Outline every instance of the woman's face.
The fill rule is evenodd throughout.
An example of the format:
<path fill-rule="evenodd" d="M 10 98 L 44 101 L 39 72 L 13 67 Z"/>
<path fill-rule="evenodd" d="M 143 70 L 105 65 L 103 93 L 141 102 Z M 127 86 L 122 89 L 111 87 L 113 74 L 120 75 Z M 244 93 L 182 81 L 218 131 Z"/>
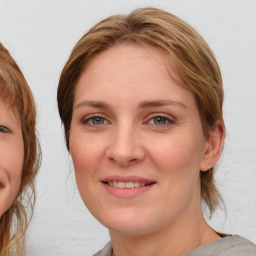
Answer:
<path fill-rule="evenodd" d="M 182 87 L 177 85 L 168 72 L 167 67 L 174 77 L 179 77 L 172 67 L 165 53 L 155 47 L 132 45 L 119 45 L 110 48 L 93 58 L 81 75 L 76 87 L 70 134 L 70 149 L 74 165 L 77 183 L 80 194 L 87 207 L 96 218 L 111 230 L 127 234 L 145 234 L 169 227 L 183 218 L 189 218 L 200 211 L 200 183 L 199 174 L 200 170 L 206 170 L 209 164 L 204 156 L 209 144 L 204 138 L 198 110 L 192 93 Z"/>
<path fill-rule="evenodd" d="M 0 217 L 8 210 L 13 203 L 17 195 L 18 191 L 20 187 L 22 171 L 24 154 L 23 138 L 22 136 L 21 125 L 16 111 L 0 100 Z"/>

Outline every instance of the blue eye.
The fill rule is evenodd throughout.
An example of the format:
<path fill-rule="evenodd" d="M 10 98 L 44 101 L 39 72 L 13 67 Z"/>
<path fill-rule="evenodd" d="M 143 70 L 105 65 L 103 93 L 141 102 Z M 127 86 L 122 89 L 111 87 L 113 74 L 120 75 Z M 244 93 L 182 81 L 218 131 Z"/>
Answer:
<path fill-rule="evenodd" d="M 7 127 L 0 125 L 0 133 L 10 133 L 10 131 Z"/>
<path fill-rule="evenodd" d="M 153 118 L 154 124 L 159 125 L 163 125 L 167 123 L 168 122 L 167 118 L 161 117 L 155 117 Z"/>
<path fill-rule="evenodd" d="M 83 121 L 83 124 L 97 125 L 101 125 L 106 123 L 106 119 L 102 117 L 98 116 L 94 116 L 96 117 L 91 117 Z"/>
<path fill-rule="evenodd" d="M 99 125 L 104 123 L 104 118 L 100 117 L 93 117 L 95 118 L 91 118 L 91 122 L 95 125 Z"/>
<path fill-rule="evenodd" d="M 153 125 L 162 126 L 174 123 L 175 121 L 170 118 L 163 116 L 156 116 L 154 117 L 149 120 L 149 124 Z"/>

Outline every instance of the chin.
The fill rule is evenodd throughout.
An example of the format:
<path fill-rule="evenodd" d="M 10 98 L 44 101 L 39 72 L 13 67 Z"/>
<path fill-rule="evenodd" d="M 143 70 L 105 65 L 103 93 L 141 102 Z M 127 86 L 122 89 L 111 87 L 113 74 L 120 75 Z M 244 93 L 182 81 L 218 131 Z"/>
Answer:
<path fill-rule="evenodd" d="M 150 215 L 144 213 L 140 213 L 133 208 L 134 209 L 127 210 L 129 209 L 120 209 L 116 211 L 112 211 L 111 209 L 111 212 L 105 211 L 101 211 L 103 212 L 99 215 L 94 215 L 98 221 L 99 221 L 106 227 L 111 231 L 121 233 L 119 234 L 128 235 L 144 235 L 150 232 L 155 228 L 149 224 L 152 223 L 157 223 L 153 219 Z"/>
<path fill-rule="evenodd" d="M 130 236 L 138 236 L 145 235 L 149 233 L 150 233 L 150 227 L 146 224 L 148 223 L 128 222 L 130 223 L 119 221 L 121 222 L 114 221 L 116 222 L 110 223 L 103 223 L 110 231 L 111 232 L 115 232 L 123 235 Z"/>

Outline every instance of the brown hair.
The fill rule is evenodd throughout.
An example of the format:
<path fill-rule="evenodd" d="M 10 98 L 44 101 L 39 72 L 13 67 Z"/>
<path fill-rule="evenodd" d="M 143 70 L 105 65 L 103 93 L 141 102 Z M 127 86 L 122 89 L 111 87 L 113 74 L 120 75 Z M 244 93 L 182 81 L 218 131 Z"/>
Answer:
<path fill-rule="evenodd" d="M 193 93 L 200 113 L 203 131 L 206 138 L 208 138 L 210 129 L 213 128 L 217 120 L 222 120 L 223 91 L 221 74 L 219 66 L 209 46 L 196 30 L 179 18 L 165 11 L 153 8 L 144 8 L 135 10 L 126 16 L 122 15 L 111 16 L 92 27 L 78 42 L 75 46 L 61 74 L 59 84 L 57 97 L 60 117 L 64 125 L 67 148 L 69 149 L 69 135 L 72 116 L 75 86 L 80 75 L 88 62 L 97 54 L 116 44 L 132 43 L 139 44 L 148 44 L 159 48 L 166 52 L 173 64 L 181 79 L 178 83 Z M 208 206 L 212 214 L 221 198 L 221 197 L 215 185 L 213 176 L 214 168 L 206 172 L 201 172 L 201 196 L 203 200 Z"/>
<path fill-rule="evenodd" d="M 10 106 L 17 109 L 21 121 L 22 133 L 24 144 L 24 157 L 20 189 L 17 196 L 12 206 L 3 214 L 0 220 L 0 256 L 6 256 L 15 255 L 19 256 L 24 255 L 24 236 L 30 219 L 32 215 L 34 202 L 34 182 L 35 176 L 39 168 L 40 158 L 40 151 L 36 137 L 36 112 L 33 97 L 30 89 L 22 73 L 14 60 L 4 46 L 0 42 L 0 90 L 1 92 L 0 99 Z M 29 206 L 31 210 L 29 219 L 26 209 Z"/>

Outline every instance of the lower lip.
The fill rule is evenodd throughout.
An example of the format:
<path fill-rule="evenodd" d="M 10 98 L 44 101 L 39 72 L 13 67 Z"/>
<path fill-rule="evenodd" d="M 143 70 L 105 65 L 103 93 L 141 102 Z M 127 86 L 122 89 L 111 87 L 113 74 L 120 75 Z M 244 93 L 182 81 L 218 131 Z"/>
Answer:
<path fill-rule="evenodd" d="M 102 183 L 109 194 L 110 194 L 116 197 L 121 198 L 127 199 L 134 198 L 150 190 L 155 184 L 155 183 L 151 185 L 147 186 L 140 187 L 134 188 L 119 188 L 111 186 L 107 185 L 109 184 Z"/>

